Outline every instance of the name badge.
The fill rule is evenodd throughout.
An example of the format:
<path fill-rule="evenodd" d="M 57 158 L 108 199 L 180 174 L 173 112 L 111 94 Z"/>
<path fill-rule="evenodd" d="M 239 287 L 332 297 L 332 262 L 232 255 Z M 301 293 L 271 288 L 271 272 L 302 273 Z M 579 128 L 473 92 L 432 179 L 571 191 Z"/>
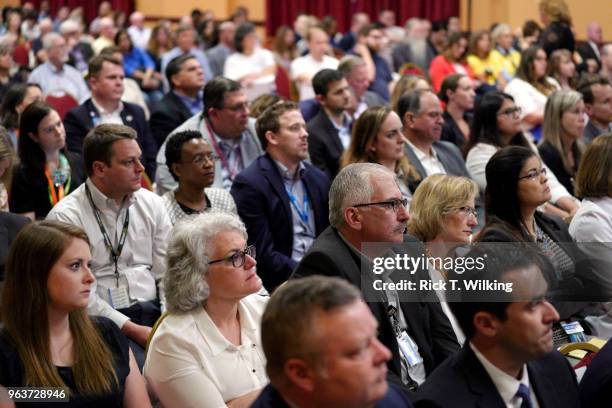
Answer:
<path fill-rule="evenodd" d="M 410 367 L 414 367 L 424 362 L 418 351 L 418 347 L 410 337 L 405 330 L 402 330 L 400 335 L 397 338 L 398 343 L 401 353 L 407 362 Z"/>
<path fill-rule="evenodd" d="M 108 288 L 108 293 L 111 306 L 115 309 L 122 309 L 130 307 L 130 301 L 128 293 L 127 287 L 122 287 L 118 288 Z"/>

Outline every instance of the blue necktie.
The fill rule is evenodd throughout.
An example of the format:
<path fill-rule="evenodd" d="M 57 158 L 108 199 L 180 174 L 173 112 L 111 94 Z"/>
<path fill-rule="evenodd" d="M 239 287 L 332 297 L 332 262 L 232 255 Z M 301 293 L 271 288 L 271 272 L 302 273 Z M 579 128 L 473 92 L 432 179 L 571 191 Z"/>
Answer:
<path fill-rule="evenodd" d="M 529 387 L 522 383 L 519 386 L 518 390 L 514 396 L 522 398 L 521 408 L 532 408 L 533 406 L 531 402 L 530 392 Z"/>

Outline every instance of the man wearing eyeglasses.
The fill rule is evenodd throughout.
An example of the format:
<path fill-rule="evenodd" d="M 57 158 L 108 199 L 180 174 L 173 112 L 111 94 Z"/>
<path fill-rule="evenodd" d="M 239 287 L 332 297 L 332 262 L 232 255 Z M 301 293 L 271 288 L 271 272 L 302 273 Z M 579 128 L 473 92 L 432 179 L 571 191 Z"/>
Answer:
<path fill-rule="evenodd" d="M 213 149 L 213 153 L 219 158 L 215 164 L 215 177 L 211 187 L 218 188 L 230 189 L 235 177 L 263 152 L 254 128 L 255 120 L 249 117 L 249 106 L 244 88 L 237 82 L 224 77 L 216 77 L 205 84 L 203 92 L 203 110 L 189 119 L 171 133 L 169 137 L 178 132 L 189 130 L 198 130 Z M 157 158 L 156 186 L 158 195 L 177 188 L 177 183 L 171 175 L 166 164 L 165 151 L 165 141 L 158 151 Z"/>
<path fill-rule="evenodd" d="M 329 225 L 328 216 L 328 203 L 329 179 L 325 173 L 311 164 L 304 161 L 308 158 L 308 135 L 305 122 L 296 104 L 292 102 L 280 102 L 265 110 L 257 120 L 257 131 L 259 139 L 266 152 L 236 177 L 231 189 L 240 216 L 247 228 L 250 244 L 255 244 L 260 255 L 258 263 L 258 273 L 265 287 L 270 293 L 278 286 L 287 280 L 293 270 L 320 233 Z"/>
<path fill-rule="evenodd" d="M 410 216 L 406 207 L 407 203 L 400 190 L 391 171 L 380 165 L 369 163 L 357 163 L 345 167 L 335 178 L 329 191 L 330 225 L 315 241 L 311 249 L 299 263 L 291 279 L 314 275 L 336 276 L 347 280 L 359 288 L 365 288 L 372 279 L 368 267 L 374 257 L 383 255 L 374 251 L 369 243 L 398 244 L 403 242 L 407 222 Z M 459 348 L 450 324 L 437 303 L 417 302 L 401 302 L 395 289 L 377 292 L 378 297 L 375 302 L 368 298 L 368 305 L 379 323 L 379 339 L 392 353 L 392 359 L 388 362 L 389 379 L 407 389 L 415 390 L 433 370 L 440 363 Z"/>

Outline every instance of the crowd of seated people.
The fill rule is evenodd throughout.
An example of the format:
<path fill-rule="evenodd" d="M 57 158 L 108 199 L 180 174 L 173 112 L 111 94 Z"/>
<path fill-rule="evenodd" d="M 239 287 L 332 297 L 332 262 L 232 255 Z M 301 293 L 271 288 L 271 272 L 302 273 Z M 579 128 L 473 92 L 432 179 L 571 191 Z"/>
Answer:
<path fill-rule="evenodd" d="M 609 376 L 609 346 L 596 357 L 581 383 L 552 344 L 559 320 L 579 322 L 587 334 L 612 339 L 612 82 L 612 51 L 597 22 L 589 23 L 584 44 L 577 40 L 566 0 L 538 0 L 541 24 L 530 19 L 518 31 L 502 21 L 485 30 L 464 33 L 456 16 L 433 22 L 414 16 L 401 25 L 394 10 L 353 13 L 345 34 L 332 16 L 296 15 L 294 27 L 280 26 L 273 38 L 263 38 L 243 7 L 222 21 L 208 10 L 150 24 L 145 9 L 129 15 L 103 0 L 93 21 L 86 21 L 82 7 L 53 9 L 51 1 L 3 8 L 0 34 L 0 407 L 9 406 L 12 387 L 64 387 L 70 406 L 254 407 L 327 406 L 373 407 L 568 406 L 605 406 Z M 376 273 L 378 260 L 393 256 L 423 259 L 406 280 L 398 263 Z M 456 284 L 472 287 L 485 279 L 513 286 L 514 292 L 496 293 L 454 290 Z M 486 267 L 474 274 L 460 272 L 452 266 L 484 256 Z M 416 281 L 433 284 L 408 297 L 401 285 Z"/>

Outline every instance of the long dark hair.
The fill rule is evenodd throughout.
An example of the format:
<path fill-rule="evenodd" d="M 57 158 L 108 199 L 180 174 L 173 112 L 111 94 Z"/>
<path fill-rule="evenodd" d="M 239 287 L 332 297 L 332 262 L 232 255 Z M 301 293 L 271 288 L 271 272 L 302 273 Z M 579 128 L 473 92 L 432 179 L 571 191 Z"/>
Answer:
<path fill-rule="evenodd" d="M 19 114 L 16 109 L 24 100 L 30 87 L 41 87 L 37 84 L 24 84 L 20 83 L 11 86 L 5 95 L 4 99 L 0 108 L 0 117 L 2 121 L 2 125 L 8 130 L 17 129 L 19 126 Z"/>
<path fill-rule="evenodd" d="M 515 101 L 511 95 L 504 93 L 495 91 L 495 92 L 486 93 L 475 107 L 470 134 L 470 138 L 464 149 L 464 153 L 466 157 L 472 147 L 479 143 L 486 143 L 498 147 L 503 147 L 500 133 L 497 122 L 497 118 L 499 110 L 505 100 Z M 510 141 L 509 145 L 515 145 L 529 147 L 529 144 L 522 132 L 518 132 Z"/>
<path fill-rule="evenodd" d="M 55 110 L 46 102 L 39 101 L 33 103 L 26 107 L 21 116 L 19 126 L 18 154 L 22 165 L 30 169 L 43 172 L 46 162 L 46 157 L 42 148 L 29 134 L 37 135 L 40 122 L 48 115 Z"/>
<path fill-rule="evenodd" d="M 519 174 L 527 161 L 536 154 L 531 148 L 520 146 L 508 146 L 496 152 L 491 158 L 487 164 L 485 169 L 487 184 L 485 191 L 485 208 L 487 224 L 497 220 L 500 220 L 510 225 L 514 233 L 522 237 L 526 240 L 532 240 L 523 232 L 522 223 L 522 217 L 518 195 Z"/>

